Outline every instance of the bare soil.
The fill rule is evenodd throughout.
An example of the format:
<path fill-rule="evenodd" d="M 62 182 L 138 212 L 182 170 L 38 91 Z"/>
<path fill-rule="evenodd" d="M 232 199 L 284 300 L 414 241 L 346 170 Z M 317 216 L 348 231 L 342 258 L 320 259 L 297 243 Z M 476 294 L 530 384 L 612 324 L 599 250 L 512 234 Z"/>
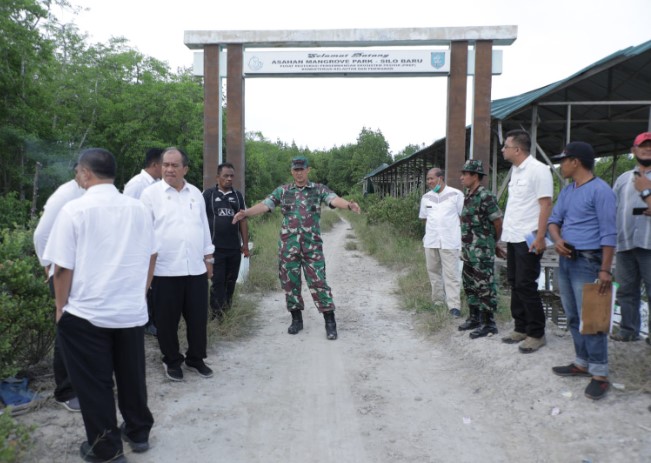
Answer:
<path fill-rule="evenodd" d="M 512 328 L 503 324 L 498 336 L 474 340 L 456 330 L 457 321 L 453 321 L 434 337 L 420 331 L 416 315 L 402 309 L 395 293 L 396 274 L 357 250 L 345 250 L 346 236 L 354 232 L 342 221 L 324 236 L 328 276 L 337 305 L 338 341 L 326 340 L 323 319 L 315 309 L 306 289 L 305 329 L 296 336 L 286 334 L 290 319 L 281 292 L 266 293 L 260 300 L 254 334 L 241 340 L 213 344 L 208 356 L 216 376 L 206 380 L 187 371 L 184 383 L 170 383 L 163 375 L 155 339 L 148 338 L 148 381 L 150 405 L 156 421 L 150 440 L 152 448 L 144 454 L 128 454 L 129 462 L 151 462 L 300 463 L 505 462 L 651 462 L 651 396 L 636 391 L 612 389 L 606 398 L 596 403 L 583 396 L 587 378 L 562 378 L 552 375 L 551 366 L 569 363 L 574 358 L 570 335 L 549 325 L 546 347 L 533 354 L 521 355 L 515 346 L 500 343 L 500 336 Z M 66 412 L 51 400 L 38 409 L 17 418 L 24 423 L 36 424 L 35 444 L 26 462 L 80 461 L 77 450 L 84 437 L 81 415 Z M 650 356 L 651 348 L 640 342 L 616 348 L 629 350 L 631 356 Z"/>

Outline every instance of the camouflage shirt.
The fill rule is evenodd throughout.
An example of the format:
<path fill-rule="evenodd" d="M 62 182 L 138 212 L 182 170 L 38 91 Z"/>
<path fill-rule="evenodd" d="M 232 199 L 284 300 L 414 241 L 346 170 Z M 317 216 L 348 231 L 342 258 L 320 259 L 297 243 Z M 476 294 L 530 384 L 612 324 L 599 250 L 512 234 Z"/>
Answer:
<path fill-rule="evenodd" d="M 468 262 L 490 261 L 494 260 L 496 246 L 494 220 L 502 217 L 502 213 L 498 206 L 496 196 L 480 185 L 473 193 L 466 193 L 464 201 L 464 206 L 461 215 L 462 253 L 462 260 Z"/>
<path fill-rule="evenodd" d="M 262 202 L 272 210 L 277 206 L 281 206 L 283 217 L 281 228 L 281 241 L 296 239 L 300 240 L 303 245 L 322 242 L 320 234 L 320 223 L 321 203 L 328 204 L 338 196 L 325 185 L 312 182 L 308 182 L 305 187 L 299 188 L 294 183 L 282 185 L 277 188 Z"/>

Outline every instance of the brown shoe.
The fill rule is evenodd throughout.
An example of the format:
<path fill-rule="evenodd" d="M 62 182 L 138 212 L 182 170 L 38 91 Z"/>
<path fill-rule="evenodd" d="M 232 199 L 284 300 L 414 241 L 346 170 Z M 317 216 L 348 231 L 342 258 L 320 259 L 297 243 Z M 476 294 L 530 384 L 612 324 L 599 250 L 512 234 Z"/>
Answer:
<path fill-rule="evenodd" d="M 520 342 L 526 339 L 527 337 L 526 333 L 522 333 L 515 331 L 513 331 L 506 336 L 502 338 L 502 342 L 509 344 L 515 344 Z"/>
<path fill-rule="evenodd" d="M 532 353 L 536 351 L 546 344 L 545 336 L 538 338 L 527 336 L 523 343 L 519 347 L 519 351 L 522 353 Z"/>

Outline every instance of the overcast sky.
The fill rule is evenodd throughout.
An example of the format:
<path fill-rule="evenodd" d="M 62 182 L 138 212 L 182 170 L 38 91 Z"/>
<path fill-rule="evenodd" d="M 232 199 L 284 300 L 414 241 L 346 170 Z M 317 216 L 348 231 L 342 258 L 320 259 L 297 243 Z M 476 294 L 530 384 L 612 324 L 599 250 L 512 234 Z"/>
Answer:
<path fill-rule="evenodd" d="M 239 30 L 434 27 L 465 26 L 518 25 L 518 37 L 512 46 L 503 47 L 503 75 L 493 77 L 492 99 L 516 95 L 548 84 L 566 77 L 615 51 L 651 40 L 651 0 L 550 0 L 540 1 L 518 0 L 455 0 L 449 1 L 397 0 L 331 0 L 327 2 L 313 2 L 305 0 L 241 0 L 237 1 L 195 0 L 176 1 L 158 0 L 70 0 L 75 4 L 88 9 L 72 19 L 80 29 L 90 35 L 93 42 L 105 42 L 110 36 L 124 36 L 138 51 L 169 63 L 173 69 L 192 65 L 193 53 L 183 43 L 185 30 Z M 445 135 L 446 77 L 420 77 L 416 78 L 363 78 L 247 79 L 246 84 L 246 131 L 260 131 L 266 138 L 318 149 L 353 143 L 363 127 L 382 131 L 394 155 L 410 144 L 429 144 Z"/>

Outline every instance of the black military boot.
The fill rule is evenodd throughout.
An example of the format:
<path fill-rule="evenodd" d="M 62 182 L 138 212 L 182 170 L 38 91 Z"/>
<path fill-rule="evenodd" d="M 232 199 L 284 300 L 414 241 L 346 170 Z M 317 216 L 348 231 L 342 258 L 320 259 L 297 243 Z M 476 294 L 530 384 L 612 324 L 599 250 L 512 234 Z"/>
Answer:
<path fill-rule="evenodd" d="M 332 340 L 336 340 L 338 335 L 337 334 L 336 324 L 335 320 L 334 311 L 328 311 L 323 313 L 325 321 L 325 327 L 326 331 L 327 339 Z"/>
<path fill-rule="evenodd" d="M 288 334 L 296 334 L 303 329 L 302 311 L 300 309 L 296 310 L 291 310 L 290 312 L 292 316 L 292 322 L 288 329 Z"/>
<path fill-rule="evenodd" d="M 485 311 L 481 313 L 481 325 L 469 334 L 470 338 L 473 339 L 484 337 L 490 334 L 495 334 L 499 333 L 494 320 L 493 313 Z"/>
<path fill-rule="evenodd" d="M 464 331 L 474 329 L 480 326 L 479 314 L 477 308 L 473 306 L 469 306 L 469 316 L 464 323 L 458 326 L 458 331 Z"/>

